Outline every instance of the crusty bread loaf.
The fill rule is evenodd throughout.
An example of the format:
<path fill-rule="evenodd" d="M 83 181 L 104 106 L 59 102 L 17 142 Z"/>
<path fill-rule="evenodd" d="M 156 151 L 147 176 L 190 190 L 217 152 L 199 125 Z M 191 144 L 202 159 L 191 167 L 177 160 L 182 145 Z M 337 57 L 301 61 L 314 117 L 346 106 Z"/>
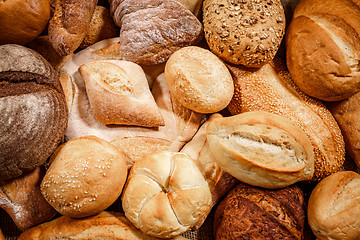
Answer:
<path fill-rule="evenodd" d="M 283 7 L 280 0 L 262 1 L 253 0 L 241 1 L 215 0 L 205 0 L 203 4 L 203 21 L 206 41 L 213 52 L 227 62 L 235 64 L 241 64 L 248 67 L 260 67 L 273 59 L 277 51 L 285 33 L 285 15 Z"/>
<path fill-rule="evenodd" d="M 288 118 L 300 126 L 312 141 L 315 159 L 315 170 L 313 180 L 317 181 L 339 170 L 343 165 L 345 158 L 345 146 L 342 134 L 337 123 L 330 112 L 323 103 L 303 93 L 295 84 L 292 79 L 283 62 L 276 58 L 274 61 L 257 70 L 252 70 L 232 65 L 228 65 L 230 71 L 233 75 L 235 86 L 235 91 L 234 96 L 228 107 L 229 111 L 234 115 L 243 112 L 254 111 L 258 110 L 271 112 Z"/>
<path fill-rule="evenodd" d="M 84 39 L 90 24 L 97 2 L 97 0 L 89 0 L 85 1 L 81 0 L 57 0 L 55 10 L 53 17 L 49 21 L 48 31 L 49 39 L 53 47 L 59 54 L 63 56 L 73 53 L 80 45 Z"/>
<path fill-rule="evenodd" d="M 207 217 L 210 211 L 211 199 L 211 194 L 207 183 L 199 170 L 188 154 L 175 152 L 164 151 L 150 155 L 143 159 L 138 160 L 132 167 L 122 196 L 122 204 L 125 215 L 135 226 L 145 233 L 152 236 L 163 238 L 168 238 L 176 236 L 189 230 L 200 221 Z"/>
<path fill-rule="evenodd" d="M 50 7 L 49 0 L 13 0 L 9 1 L 2 1 L 0 5 L 0 44 L 25 44 L 29 42 L 39 36 L 44 29 L 46 27 L 50 17 Z"/>
<path fill-rule="evenodd" d="M 52 67 L 41 55 L 30 49 L 19 45 L 10 44 L 0 45 L 0 56 L 2 60 L 0 63 L 0 117 L 0 179 L 9 179 L 19 176 L 25 171 L 30 171 L 43 164 L 56 148 L 64 136 L 68 118 L 68 113 L 63 92 L 55 71 Z"/>
<path fill-rule="evenodd" d="M 229 117 L 219 118 L 212 121 L 207 128 L 206 135 L 210 151 L 219 167 L 241 181 L 256 186 L 273 189 L 285 187 L 300 181 L 309 180 L 312 178 L 314 171 L 314 159 L 312 146 L 310 140 L 302 129 L 288 118 L 268 112 L 256 111 L 252 111 Z"/>
<path fill-rule="evenodd" d="M 360 199 L 360 175 L 355 172 L 349 171 L 335 173 L 324 179 L 319 183 L 316 186 L 312 192 L 308 204 L 308 218 L 309 224 L 318 240 L 336 239 L 347 240 L 355 240 L 360 239 L 360 222 L 359 218 L 360 212 L 360 207 L 359 203 Z"/>
<path fill-rule="evenodd" d="M 0 181 L 0 207 L 6 211 L 9 215 L 17 227 L 22 231 L 51 219 L 56 213 L 55 209 L 50 206 L 44 198 L 40 190 L 40 183 L 44 176 L 46 171 L 44 166 L 41 166 L 30 172 L 24 174 L 14 179 Z"/>
<path fill-rule="evenodd" d="M 295 82 L 303 92 L 311 96 L 326 101 L 332 101 L 343 100 L 360 91 L 360 67 L 359 63 L 360 55 L 360 25 L 358 24 L 360 16 L 360 2 L 349 0 L 340 1 L 334 0 L 302 0 L 297 7 L 286 35 L 287 61 L 288 68 Z"/>
<path fill-rule="evenodd" d="M 168 84 L 171 94 L 184 106 L 196 112 L 205 113 L 215 113 L 225 108 L 228 104 L 233 96 L 234 88 L 233 81 L 229 71 L 224 64 L 218 57 L 208 50 L 195 46 L 188 46 L 180 49 L 173 53 L 166 63 L 165 68 L 165 78 Z"/>
<path fill-rule="evenodd" d="M 261 188 L 257 188 L 240 182 L 240 184 L 232 189 L 229 193 L 219 205 L 216 210 L 214 218 L 214 230 L 215 240 L 246 239 L 295 239 L 300 240 L 304 239 L 304 228 L 306 216 L 304 194 L 300 189 L 294 185 L 284 188 L 276 190 L 269 190 Z"/>
<path fill-rule="evenodd" d="M 103 212 L 91 217 L 79 219 L 74 219 L 63 216 L 46 223 L 37 226 L 28 230 L 21 234 L 18 240 L 40 240 L 57 239 L 61 240 L 70 239 L 76 240 L 93 239 L 101 239 L 116 240 L 120 239 L 133 240 L 159 240 L 159 238 L 152 237 L 145 234 L 134 227 L 124 215 L 123 213 L 115 212 Z M 187 238 L 179 237 L 168 239 L 171 240 L 184 240 Z"/>
<path fill-rule="evenodd" d="M 49 203 L 62 215 L 74 218 L 78 218 L 90 216 L 99 213 L 107 208 L 114 203 L 121 193 L 127 177 L 127 171 L 126 162 L 122 155 L 113 145 L 106 141 L 94 136 L 90 136 L 70 140 L 60 146 L 50 158 L 50 166 L 41 182 L 41 192 Z"/>

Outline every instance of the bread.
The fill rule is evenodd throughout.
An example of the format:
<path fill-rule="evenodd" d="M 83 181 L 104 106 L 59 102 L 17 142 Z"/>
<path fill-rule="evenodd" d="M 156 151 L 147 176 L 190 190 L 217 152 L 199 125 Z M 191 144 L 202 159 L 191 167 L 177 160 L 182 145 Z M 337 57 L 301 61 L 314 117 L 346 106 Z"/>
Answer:
<path fill-rule="evenodd" d="M 285 187 L 300 181 L 311 180 L 314 170 L 314 159 L 311 141 L 300 127 L 285 117 L 268 112 L 252 111 L 229 117 L 221 118 L 216 119 L 210 123 L 206 131 L 206 136 L 210 151 L 219 167 L 241 181 L 256 186 L 273 189 Z"/>
<path fill-rule="evenodd" d="M 260 67 L 273 59 L 279 47 L 285 32 L 285 15 L 283 7 L 280 0 L 271 0 L 263 1 L 251 0 L 245 1 L 209 0 L 205 0 L 203 4 L 203 19 L 205 38 L 210 48 L 213 52 L 224 60 L 230 63 L 243 65 L 247 67 Z"/>
<path fill-rule="evenodd" d="M 63 92 L 55 71 L 47 61 L 39 54 L 32 50 L 22 46 L 13 44 L 0 45 L 0 55 L 2 60 L 0 64 L 0 110 L 1 114 L 0 121 L 0 145 L 2 146 L 0 150 L 0 179 L 10 179 L 21 175 L 23 172 L 30 171 L 43 164 L 56 148 L 64 136 L 68 118 L 66 104 Z"/>
<path fill-rule="evenodd" d="M 0 240 L 5 240 L 5 238 L 0 228 Z"/>
<path fill-rule="evenodd" d="M 219 205 L 216 210 L 214 218 L 214 230 L 215 240 L 246 239 L 295 239 L 302 240 L 304 236 L 304 229 L 306 213 L 304 195 L 300 189 L 294 185 L 284 188 L 276 190 L 268 190 L 241 183 L 233 188 Z"/>
<path fill-rule="evenodd" d="M 127 182 L 121 198 L 123 209 L 127 218 L 138 228 L 145 233 L 152 236 L 163 238 L 168 238 L 176 236 L 189 230 L 198 222 L 206 218 L 210 211 L 211 199 L 211 194 L 207 183 L 199 170 L 193 161 L 187 154 L 165 151 L 156 153 L 138 161 L 131 168 Z"/>
<path fill-rule="evenodd" d="M 344 138 L 346 151 L 351 157 L 355 161 L 356 165 L 360 168 L 360 151 L 359 147 L 360 141 L 360 133 L 359 135 L 360 128 L 360 124 L 359 120 L 360 114 L 360 104 L 359 106 L 360 98 L 360 93 L 357 93 L 347 99 L 341 101 L 331 102 L 326 103 L 326 105 L 338 123 Z"/>
<path fill-rule="evenodd" d="M 88 28 L 85 36 L 82 42 L 79 47 L 81 48 L 85 48 L 99 41 L 110 38 L 117 37 L 119 36 L 119 29 L 115 24 L 110 14 L 110 12 L 108 8 L 101 6 L 96 6 L 90 22 L 90 24 Z"/>
<path fill-rule="evenodd" d="M 50 17 L 50 7 L 49 0 L 12 0 L 10 1 L 2 1 L 0 8 L 0 45 L 5 44 L 25 44 L 31 41 L 41 34 L 41 33 L 47 25 Z"/>
<path fill-rule="evenodd" d="M 188 46 L 180 49 L 173 53 L 166 63 L 165 68 L 165 77 L 171 93 L 183 106 L 196 112 L 205 113 L 214 113 L 226 108 L 232 97 L 234 90 L 233 81 L 229 71 L 221 60 L 215 55 L 208 50 L 195 46 Z"/>
<path fill-rule="evenodd" d="M 46 201 L 40 191 L 40 183 L 45 174 L 45 166 L 41 166 L 30 172 L 25 173 L 19 177 L 9 180 L 4 180 L 0 181 L 0 207 L 6 211 L 13 221 L 19 230 L 23 231 L 49 220 L 55 216 L 56 212 Z"/>
<path fill-rule="evenodd" d="M 308 205 L 308 220 L 311 228 L 317 239 L 322 240 L 328 239 L 355 240 L 360 238 L 360 223 L 358 217 L 360 213 L 359 198 L 360 200 L 360 175 L 351 171 L 345 171 L 336 173 L 324 179 L 317 185 L 311 193 Z"/>
<path fill-rule="evenodd" d="M 122 213 L 116 212 L 106 212 L 104 211 L 94 216 L 81 219 L 74 219 L 63 216 L 35 227 L 21 234 L 18 240 L 39 240 L 56 239 L 63 240 L 71 238 L 75 240 L 86 239 L 105 239 L 114 240 L 118 239 L 137 240 L 159 240 L 159 239 L 146 235 L 132 225 Z M 184 240 L 187 238 L 179 237 L 175 237 L 170 240 Z"/>
<path fill-rule="evenodd" d="M 202 0 L 176 0 L 178 1 L 182 4 L 196 16 L 200 19 L 201 19 L 202 7 Z"/>
<path fill-rule="evenodd" d="M 170 147 L 172 151 L 178 151 L 196 132 L 200 124 L 202 114 L 196 113 L 184 107 L 174 99 L 171 96 L 163 74 L 156 79 L 152 86 L 152 94 L 163 118 L 165 125 L 157 128 L 151 128 L 136 126 L 112 125 L 107 126 L 99 123 L 91 112 L 90 104 L 83 79 L 77 69 L 82 65 L 94 61 L 102 61 L 114 58 L 110 51 L 104 56 L 102 51 L 112 45 L 118 43 L 118 38 L 101 41 L 76 54 L 70 61 L 65 64 L 61 71 L 63 74 L 64 91 L 67 99 L 69 100 L 68 105 L 70 112 L 68 127 L 65 134 L 67 140 L 83 136 L 94 135 L 110 142 L 126 137 L 149 137 L 159 139 L 163 139 L 171 143 Z M 149 72 L 153 68 L 147 68 Z"/>
<path fill-rule="evenodd" d="M 286 40 L 287 52 L 287 64 L 290 72 L 295 82 L 303 92 L 313 97 L 326 101 L 336 101 L 345 99 L 360 91 L 360 67 L 359 63 L 360 55 L 360 28 L 358 21 L 360 14 L 360 2 L 349 0 L 342 1 L 328 0 L 323 1 L 309 0 L 304 0 L 299 3 L 287 32 Z"/>
<path fill-rule="evenodd" d="M 74 52 L 80 45 L 84 39 L 90 24 L 97 2 L 97 0 L 81 1 L 83 0 L 57 0 L 54 15 L 49 22 L 48 31 L 49 39 L 53 47 L 61 56 L 68 55 Z"/>
<path fill-rule="evenodd" d="M 206 130 L 210 122 L 214 121 L 215 119 L 222 118 L 221 114 L 216 113 L 211 115 L 202 125 L 195 135 L 181 150 L 182 153 L 186 153 L 192 158 L 199 169 L 203 175 L 209 186 L 212 197 L 212 202 L 211 206 L 214 207 L 224 196 L 233 186 L 239 181 L 228 173 L 222 170 L 216 162 L 213 155 L 211 153 L 208 142 L 206 139 Z"/>
<path fill-rule="evenodd" d="M 203 36 L 202 25 L 200 21 L 184 6 L 175 0 L 122 0 L 124 1 L 111 0 L 111 11 L 115 24 L 121 28 L 120 33 L 120 55 L 126 60 L 141 64 L 150 65 L 163 63 L 169 58 L 171 54 L 180 48 L 186 46 L 193 45 L 200 41 Z"/>
<path fill-rule="evenodd" d="M 257 110 L 271 112 L 288 118 L 300 126 L 311 140 L 313 146 L 315 161 L 315 170 L 313 180 L 318 181 L 327 176 L 340 170 L 345 160 L 345 146 L 342 134 L 337 123 L 330 112 L 323 103 L 303 93 L 294 83 L 283 62 L 276 58 L 272 63 L 264 65 L 261 69 L 256 70 L 252 70 L 232 65 L 228 65 L 233 77 L 235 85 L 235 89 L 234 96 L 228 107 L 229 111 L 234 115 L 242 112 L 255 111 Z"/>
<path fill-rule="evenodd" d="M 81 218 L 97 214 L 104 210 L 114 203 L 121 193 L 127 177 L 127 169 L 125 160 L 122 155 L 113 145 L 106 141 L 94 136 L 89 136 L 71 140 L 60 146 L 51 157 L 50 162 L 50 166 L 45 175 L 41 183 L 41 192 L 49 203 L 62 215 L 74 218 Z"/>

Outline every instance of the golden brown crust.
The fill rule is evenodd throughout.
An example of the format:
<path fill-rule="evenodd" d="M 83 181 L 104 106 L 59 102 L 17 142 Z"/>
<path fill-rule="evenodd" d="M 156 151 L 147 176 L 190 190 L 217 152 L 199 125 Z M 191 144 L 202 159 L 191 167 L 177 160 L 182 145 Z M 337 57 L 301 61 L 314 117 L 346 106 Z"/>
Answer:
<path fill-rule="evenodd" d="M 277 190 L 269 190 L 255 187 L 241 183 L 233 188 L 219 205 L 216 210 L 214 218 L 214 231 L 216 240 L 249 239 L 303 239 L 303 234 L 305 222 L 305 203 L 302 191 L 295 185 Z"/>
<path fill-rule="evenodd" d="M 0 240 L 5 240 L 5 238 L 0 228 Z"/>
<path fill-rule="evenodd" d="M 339 170 L 343 164 L 345 159 L 345 146 L 342 134 L 337 123 L 328 109 L 318 100 L 310 97 L 303 93 L 295 84 L 285 66 L 279 59 L 275 59 L 272 63 L 265 65 L 260 69 L 254 70 L 243 68 L 239 66 L 229 65 L 228 66 L 234 78 L 235 90 L 234 96 L 228 107 L 229 111 L 234 115 L 243 112 L 259 110 L 271 112 L 280 115 L 285 116 L 299 125 L 305 132 L 311 140 L 313 145 L 315 160 L 315 171 L 313 180 L 319 180 Z"/>

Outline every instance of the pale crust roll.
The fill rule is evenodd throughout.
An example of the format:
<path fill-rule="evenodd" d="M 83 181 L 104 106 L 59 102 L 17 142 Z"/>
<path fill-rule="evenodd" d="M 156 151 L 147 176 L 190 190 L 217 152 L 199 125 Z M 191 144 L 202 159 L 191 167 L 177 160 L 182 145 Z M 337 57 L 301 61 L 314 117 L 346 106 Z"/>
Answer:
<path fill-rule="evenodd" d="M 345 146 L 342 134 L 338 125 L 334 118 L 330 112 L 321 101 L 310 97 L 302 92 L 295 84 L 292 79 L 284 64 L 280 59 L 276 58 L 272 63 L 263 66 L 260 70 L 248 69 L 238 66 L 228 65 L 233 77 L 235 86 L 234 96 L 228 107 L 229 111 L 234 115 L 244 112 L 253 111 L 265 111 L 284 116 L 298 124 L 311 140 L 314 152 L 315 162 L 315 170 L 313 180 L 318 181 L 327 176 L 340 170 L 345 160 Z"/>
<path fill-rule="evenodd" d="M 308 204 L 308 220 L 311 228 L 317 239 L 322 240 L 331 239 L 352 240 L 356 240 L 360 238 L 360 221 L 359 217 L 360 213 L 360 207 L 359 203 L 360 199 L 360 175 L 355 172 L 349 171 L 344 171 L 333 174 L 323 180 L 315 187 L 310 196 Z"/>

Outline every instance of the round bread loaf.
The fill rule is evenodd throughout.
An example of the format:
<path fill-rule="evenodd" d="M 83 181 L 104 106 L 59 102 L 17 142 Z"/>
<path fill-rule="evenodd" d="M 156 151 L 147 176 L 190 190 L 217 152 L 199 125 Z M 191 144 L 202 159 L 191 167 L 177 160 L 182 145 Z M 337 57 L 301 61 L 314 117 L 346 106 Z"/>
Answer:
<path fill-rule="evenodd" d="M 90 216 L 99 213 L 109 207 L 121 194 L 127 175 L 127 169 L 126 162 L 122 155 L 115 146 L 106 141 L 94 136 L 89 136 L 70 140 L 59 147 L 50 158 L 50 166 L 45 175 L 41 183 L 41 191 L 47 201 L 62 215 L 74 218 L 80 218 Z"/>
<path fill-rule="evenodd" d="M 314 159 L 311 141 L 300 127 L 285 117 L 268 112 L 255 111 L 238 114 L 234 116 L 214 119 L 208 126 L 206 135 L 210 151 L 220 168 L 229 173 L 241 181 L 252 185 L 271 189 L 285 187 L 297 182 L 311 179 L 314 171 Z"/>
<path fill-rule="evenodd" d="M 182 48 L 171 55 L 165 66 L 165 78 L 168 84 L 171 93 L 183 106 L 196 112 L 205 113 L 212 113 L 217 112 L 225 108 L 228 104 L 233 96 L 234 88 L 232 78 L 229 71 L 224 64 L 218 57 L 208 50 L 195 46 L 190 46 Z"/>
<path fill-rule="evenodd" d="M 0 44 L 8 44 L 12 43 L 17 44 L 24 44 L 29 42 L 39 36 L 46 26 L 49 20 L 50 16 L 50 7 L 49 0 L 10 0 L 8 1 L 1 1 L 0 6 Z"/>
<path fill-rule="evenodd" d="M 203 176 L 191 158 L 187 154 L 175 152 L 163 151 L 148 156 L 148 157 L 138 160 L 132 167 L 122 196 L 122 206 L 126 216 L 135 226 L 148 235 L 163 238 L 169 238 L 180 234 L 191 229 L 197 223 L 207 217 L 210 211 L 211 203 L 211 195 L 209 187 Z"/>
<path fill-rule="evenodd" d="M 308 220 L 311 228 L 317 239 L 322 240 L 332 239 L 337 240 L 356 240 L 360 239 L 360 204 L 360 175 L 355 172 L 349 171 L 335 173 L 324 179 L 318 184 L 316 186 L 312 192 L 308 204 Z"/>
<path fill-rule="evenodd" d="M 0 45 L 0 56 L 2 60 L 0 63 L 0 134 L 0 179 L 8 179 L 20 176 L 23 172 L 32 170 L 44 163 L 57 147 L 64 136 L 68 118 L 68 113 L 64 95 L 60 83 L 54 70 L 50 64 L 39 54 L 32 50 L 19 45 L 10 44 Z"/>
<path fill-rule="evenodd" d="M 260 67 L 273 59 L 279 47 L 285 32 L 285 15 L 283 7 L 280 0 L 268 0 L 264 1 L 252 0 L 243 1 L 225 0 L 205 0 L 203 4 L 203 21 L 206 41 L 213 52 L 229 63 L 240 64 L 249 67 Z"/>
<path fill-rule="evenodd" d="M 240 184 L 233 188 L 219 205 L 216 210 L 214 218 L 214 232 L 216 240 L 251 239 L 293 239 L 302 240 L 304 235 L 305 215 L 305 203 L 302 191 L 294 185 L 284 188 L 276 190 L 268 190 L 251 186 L 241 182 Z"/>

